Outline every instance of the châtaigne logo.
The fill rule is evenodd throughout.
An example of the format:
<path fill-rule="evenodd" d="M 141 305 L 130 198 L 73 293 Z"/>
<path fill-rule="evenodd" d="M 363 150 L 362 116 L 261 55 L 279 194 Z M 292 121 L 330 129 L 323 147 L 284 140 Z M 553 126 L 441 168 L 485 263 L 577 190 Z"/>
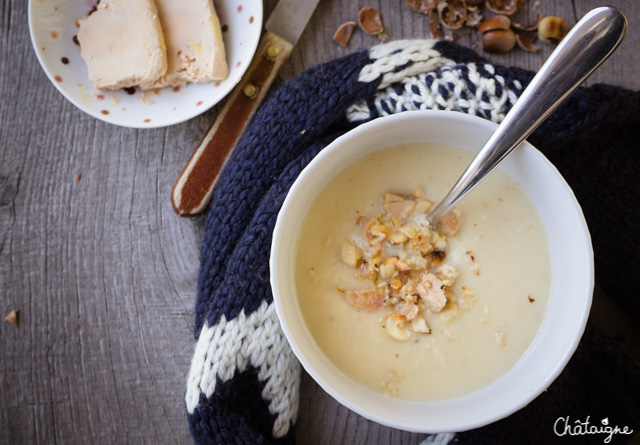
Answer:
<path fill-rule="evenodd" d="M 621 427 L 617 425 L 610 425 L 608 417 L 601 420 L 601 425 L 591 424 L 589 415 L 584 421 L 580 420 L 572 420 L 568 417 L 559 417 L 554 424 L 554 431 L 557 436 L 572 436 L 593 435 L 600 434 L 604 435 L 603 442 L 610 443 L 614 435 L 619 434 L 628 435 L 633 434 L 633 430 L 626 426 Z"/>

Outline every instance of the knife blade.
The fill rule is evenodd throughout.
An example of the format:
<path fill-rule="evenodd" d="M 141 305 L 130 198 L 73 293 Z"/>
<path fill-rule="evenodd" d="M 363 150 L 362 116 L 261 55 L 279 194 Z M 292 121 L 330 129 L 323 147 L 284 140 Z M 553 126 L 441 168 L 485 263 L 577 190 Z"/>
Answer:
<path fill-rule="evenodd" d="M 183 216 L 196 215 L 206 208 L 212 196 L 220 173 L 247 125 L 262 102 L 282 66 L 286 61 L 312 15 L 319 0 L 280 0 L 271 14 L 265 25 L 266 31 L 261 39 L 256 52 L 243 78 L 233 90 L 193 153 L 174 184 L 171 196 L 172 205 L 177 214 Z"/>

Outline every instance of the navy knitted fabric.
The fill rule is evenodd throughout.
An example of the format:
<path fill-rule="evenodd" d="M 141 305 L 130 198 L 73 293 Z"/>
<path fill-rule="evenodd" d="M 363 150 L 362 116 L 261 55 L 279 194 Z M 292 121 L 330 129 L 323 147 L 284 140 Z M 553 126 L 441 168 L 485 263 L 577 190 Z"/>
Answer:
<path fill-rule="evenodd" d="M 187 383 L 186 403 L 190 428 L 196 443 L 292 443 L 297 412 L 300 367 L 279 328 L 269 284 L 269 250 L 277 213 L 293 181 L 310 160 L 335 138 L 365 121 L 384 115 L 415 109 L 441 109 L 474 114 L 499 123 L 535 73 L 517 68 L 506 68 L 488 63 L 472 51 L 445 41 L 394 41 L 309 69 L 274 92 L 253 119 L 219 180 L 205 225 L 196 308 L 195 336 L 197 343 Z M 558 167 L 582 205 L 594 243 L 597 285 L 631 311 L 639 311 L 640 241 L 635 228 L 639 217 L 640 167 L 640 93 L 605 85 L 579 89 L 528 139 Z M 557 438 L 550 427 L 555 418 L 569 414 L 583 419 L 588 415 L 595 419 L 610 417 L 620 425 L 640 428 L 640 370 L 619 346 L 590 325 L 573 359 L 553 385 L 531 405 L 508 418 L 478 430 L 455 434 L 456 443 L 547 443 Z M 602 436 L 581 436 L 581 444 L 591 439 L 602 441 Z M 631 436 L 618 437 L 616 441 L 628 440 Z"/>

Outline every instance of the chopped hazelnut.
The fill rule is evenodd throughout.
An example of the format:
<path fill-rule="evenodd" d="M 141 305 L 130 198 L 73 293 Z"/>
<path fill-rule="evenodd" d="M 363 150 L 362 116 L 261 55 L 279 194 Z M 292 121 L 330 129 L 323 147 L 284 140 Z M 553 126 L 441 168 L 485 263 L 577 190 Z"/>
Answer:
<path fill-rule="evenodd" d="M 364 290 L 349 290 L 345 292 L 345 297 L 348 303 L 355 308 L 370 311 L 375 310 L 383 306 L 384 298 L 384 293 L 374 289 L 368 289 Z"/>
<path fill-rule="evenodd" d="M 388 335 L 395 339 L 400 341 L 404 341 L 408 340 L 410 336 L 410 332 L 404 328 L 404 323 L 406 319 L 404 316 L 393 313 L 386 317 L 385 322 L 385 328 Z"/>
<path fill-rule="evenodd" d="M 385 193 L 383 197 L 383 208 L 391 217 L 401 222 L 403 222 L 413 211 L 416 205 L 414 201 L 406 199 L 398 195 L 390 193 Z"/>
<path fill-rule="evenodd" d="M 434 202 L 429 200 L 422 200 L 416 204 L 414 211 L 417 213 L 427 214 L 433 207 L 434 206 Z"/>
<path fill-rule="evenodd" d="M 421 276 L 421 281 L 417 287 L 419 295 L 427 305 L 432 312 L 440 312 L 444 307 L 447 301 L 443 290 L 444 284 L 436 276 L 429 272 L 423 272 Z"/>
<path fill-rule="evenodd" d="M 427 324 L 424 318 L 419 317 L 412 320 L 412 328 L 414 332 L 429 334 L 431 333 L 431 330 Z"/>
<path fill-rule="evenodd" d="M 344 242 L 342 246 L 341 256 L 344 263 L 350 266 L 355 267 L 362 260 L 363 254 L 362 250 L 354 245 L 350 242 Z"/>
<path fill-rule="evenodd" d="M 448 303 L 445 307 L 440 313 L 440 319 L 445 322 L 449 322 L 449 323 L 457 316 L 459 312 L 459 308 L 457 304 L 455 303 Z"/>
<path fill-rule="evenodd" d="M 393 277 L 396 272 L 396 268 L 394 264 L 388 263 L 390 264 L 384 264 L 380 266 L 380 278 L 387 280 Z"/>
<path fill-rule="evenodd" d="M 408 301 L 404 301 L 397 306 L 398 313 L 402 316 L 404 316 L 406 320 L 413 320 L 417 316 L 419 309 L 417 305 L 413 302 Z"/>
<path fill-rule="evenodd" d="M 439 229 L 446 234 L 451 236 L 456 234 L 461 224 L 461 213 L 458 209 L 454 208 L 445 214 L 440 221 L 438 225 Z"/>
<path fill-rule="evenodd" d="M 391 234 L 387 235 L 387 240 L 391 243 L 397 245 L 406 243 L 409 239 L 409 236 L 404 233 L 400 232 L 392 232 Z"/>

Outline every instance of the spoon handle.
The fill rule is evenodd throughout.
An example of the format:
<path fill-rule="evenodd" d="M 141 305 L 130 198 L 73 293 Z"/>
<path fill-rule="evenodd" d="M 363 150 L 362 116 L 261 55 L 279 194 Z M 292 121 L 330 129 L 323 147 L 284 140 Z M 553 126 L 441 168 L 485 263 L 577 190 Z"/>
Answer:
<path fill-rule="evenodd" d="M 429 219 L 432 224 L 437 224 L 443 215 L 474 187 L 504 158 L 540 125 L 586 78 L 594 72 L 619 45 L 626 34 L 627 24 L 626 18 L 620 10 L 614 7 L 599 7 L 586 14 L 573 28 L 557 47 L 526 88 L 490 138 L 443 200 L 430 212 Z"/>

